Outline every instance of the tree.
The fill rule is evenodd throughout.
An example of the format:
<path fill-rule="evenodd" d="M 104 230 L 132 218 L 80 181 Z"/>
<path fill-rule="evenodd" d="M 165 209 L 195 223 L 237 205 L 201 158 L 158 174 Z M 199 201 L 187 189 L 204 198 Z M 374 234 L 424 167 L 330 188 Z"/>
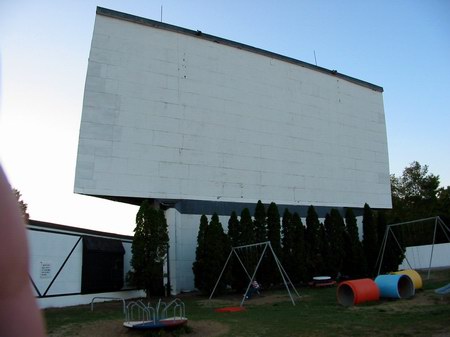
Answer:
<path fill-rule="evenodd" d="M 293 263 L 296 267 L 292 270 L 292 281 L 294 282 L 307 281 L 306 268 L 306 258 L 305 235 L 305 229 L 298 213 L 296 211 L 292 216 L 292 223 L 294 231 L 294 239 L 292 256 Z"/>
<path fill-rule="evenodd" d="M 255 240 L 258 243 L 267 241 L 267 234 L 266 213 L 265 208 L 261 200 L 259 200 L 255 208 L 254 220 Z"/>
<path fill-rule="evenodd" d="M 306 222 L 306 228 L 305 232 L 306 244 L 306 264 L 307 268 L 308 278 L 309 279 L 320 272 L 323 268 L 323 261 L 321 249 L 320 230 L 320 224 L 317 213 L 312 205 L 308 207 Z"/>
<path fill-rule="evenodd" d="M 204 269 L 206 253 L 206 238 L 208 226 L 208 220 L 206 215 L 202 215 L 200 219 L 199 231 L 197 237 L 196 258 L 193 264 L 194 284 L 197 289 L 204 289 L 204 283 L 203 285 L 204 279 L 205 269 Z"/>
<path fill-rule="evenodd" d="M 230 274 L 231 282 L 231 287 L 238 292 L 242 292 L 247 284 L 247 276 L 240 263 L 236 258 L 236 256 L 232 256 L 230 262 L 231 276 Z M 241 226 L 239 220 L 235 211 L 233 211 L 229 219 L 228 224 L 228 235 L 231 246 L 234 247 L 241 245 L 240 239 L 241 237 Z"/>
<path fill-rule="evenodd" d="M 345 254 L 345 243 L 346 239 L 345 234 L 345 225 L 342 217 L 339 211 L 333 208 L 330 213 L 331 227 L 328 231 L 328 244 L 329 248 L 328 263 L 330 273 L 334 278 L 339 273 L 343 271 Z"/>
<path fill-rule="evenodd" d="M 204 278 L 201 290 L 207 293 L 211 293 L 220 274 L 231 249 L 228 237 L 224 232 L 217 213 L 214 213 L 209 224 L 206 232 L 205 245 L 204 272 Z M 224 280 L 220 282 L 216 290 L 220 292 L 224 290 L 226 285 L 226 278 L 222 278 Z"/>
<path fill-rule="evenodd" d="M 281 251 L 282 252 L 281 257 L 282 264 L 284 267 L 288 275 L 292 275 L 297 267 L 297 266 L 294 260 L 294 245 L 297 238 L 295 236 L 296 233 L 293 221 L 292 213 L 286 208 L 283 214 L 282 223 L 282 236 L 281 240 L 282 244 Z"/>
<path fill-rule="evenodd" d="M 367 262 L 368 274 L 372 276 L 375 274 L 375 266 L 379 251 L 378 241 L 377 234 L 377 230 L 372 211 L 369 205 L 367 203 L 364 205 L 363 218 L 363 248 L 365 256 Z"/>
<path fill-rule="evenodd" d="M 235 211 L 232 211 L 228 223 L 228 232 L 227 232 L 230 242 L 233 247 L 236 246 L 240 245 L 239 238 L 241 234 L 240 231 L 240 225 L 239 220 Z"/>
<path fill-rule="evenodd" d="M 163 264 L 166 258 L 169 245 L 169 241 L 167 224 L 164 213 L 161 209 L 157 209 L 151 206 L 148 200 L 144 200 L 141 205 L 136 217 L 136 225 L 132 245 L 132 254 L 131 265 L 133 269 L 129 274 L 130 281 L 139 289 L 144 289 L 148 298 L 153 293 L 159 295 L 163 293 L 163 286 L 162 282 L 163 272 Z"/>
<path fill-rule="evenodd" d="M 272 202 L 269 206 L 267 212 L 267 236 L 269 242 L 270 240 L 273 250 L 274 248 L 275 253 L 279 256 L 281 252 L 281 234 L 280 215 L 276 203 Z"/>
<path fill-rule="evenodd" d="M 248 208 L 244 208 L 241 213 L 240 222 L 240 232 L 241 234 L 239 240 L 239 245 L 245 245 L 255 243 L 256 241 L 254 226 L 249 209 Z"/>
<path fill-rule="evenodd" d="M 348 208 L 345 213 L 346 235 L 346 242 L 345 247 L 346 253 L 344 266 L 344 273 L 354 278 L 364 276 L 366 275 L 366 264 L 362 244 L 359 238 L 359 233 L 356 218 L 352 209 Z"/>
<path fill-rule="evenodd" d="M 427 165 L 422 166 L 419 162 L 415 161 L 405 168 L 401 177 L 397 177 L 391 174 L 391 184 L 393 207 L 393 211 L 390 217 L 401 219 L 401 221 L 405 221 L 435 216 L 438 208 L 439 180 L 439 176 L 429 173 Z"/>
<path fill-rule="evenodd" d="M 15 196 L 16 199 L 20 210 L 22 215 L 22 219 L 25 224 L 28 224 L 29 220 L 29 215 L 27 211 L 27 209 L 28 205 L 22 200 L 22 195 L 18 189 L 13 188 L 12 191 Z"/>
<path fill-rule="evenodd" d="M 403 262 L 405 250 L 400 248 L 391 234 L 387 239 L 381 268 L 379 273 L 383 274 L 398 270 L 398 266 Z M 378 211 L 376 214 L 376 219 L 378 235 L 378 245 L 379 249 L 381 248 L 384 238 L 387 226 L 388 226 L 385 215 L 384 211 Z M 401 229 L 401 227 L 394 228 L 393 230 L 397 232 L 395 235 L 402 243 L 402 233 L 397 231 L 397 229 Z"/>
<path fill-rule="evenodd" d="M 439 189 L 438 194 L 438 201 L 437 206 L 438 214 L 447 225 L 450 226 L 450 186 L 445 187 L 447 188 L 443 188 Z"/>
<path fill-rule="evenodd" d="M 267 238 L 270 242 L 274 252 L 279 258 L 281 255 L 281 234 L 280 215 L 276 203 L 272 202 L 269 206 L 267 212 Z M 267 279 L 266 283 L 271 284 L 276 284 L 280 279 L 278 273 L 272 273 L 265 275 Z M 268 266 L 269 270 L 276 270 L 277 267 L 272 258 L 268 263 L 269 267 Z"/>

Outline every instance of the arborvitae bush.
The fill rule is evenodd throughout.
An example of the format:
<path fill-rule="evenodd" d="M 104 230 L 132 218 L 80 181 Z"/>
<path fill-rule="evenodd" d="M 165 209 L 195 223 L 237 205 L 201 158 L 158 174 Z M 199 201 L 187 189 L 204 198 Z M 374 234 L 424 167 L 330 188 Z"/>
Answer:
<path fill-rule="evenodd" d="M 143 289 L 148 297 L 155 295 L 159 296 L 164 294 L 163 275 L 163 265 L 166 258 L 169 245 L 168 229 L 165 217 L 164 212 L 151 206 L 148 200 L 144 200 L 141 205 L 136 217 L 136 225 L 132 245 L 132 254 L 131 265 L 133 270 L 129 272 L 127 276 L 130 282 L 139 289 Z"/>
<path fill-rule="evenodd" d="M 296 261 L 294 261 L 294 245 L 297 238 L 294 236 L 297 234 L 293 223 L 292 215 L 288 209 L 286 208 L 283 214 L 282 223 L 282 239 L 281 237 L 282 245 L 282 249 L 281 260 L 282 264 L 286 271 L 288 275 L 292 275 L 298 266 L 296 265 Z"/>
<path fill-rule="evenodd" d="M 296 267 L 292 272 L 292 276 L 290 273 L 289 275 L 294 283 L 307 281 L 306 266 L 306 251 L 305 232 L 305 228 L 298 213 L 296 211 L 292 216 L 292 223 L 294 231 L 293 256 L 292 258 Z"/>
<path fill-rule="evenodd" d="M 224 233 L 222 225 L 219 220 L 218 214 L 214 213 L 209 224 L 206 232 L 205 241 L 204 273 L 204 284 L 201 290 L 207 293 L 211 293 L 215 285 L 224 266 L 227 257 L 230 251 L 230 246 L 228 236 Z M 215 291 L 220 292 L 224 290 L 226 285 L 226 279 L 224 278 L 219 284 L 217 290 Z"/>
<path fill-rule="evenodd" d="M 329 235 L 328 243 L 330 248 L 330 253 L 329 257 L 328 264 L 330 271 L 331 276 L 335 277 L 343 271 L 344 264 L 345 250 L 345 225 L 342 217 L 339 211 L 335 209 L 332 209 L 330 214 L 332 226 Z"/>
<path fill-rule="evenodd" d="M 208 220 L 206 215 L 202 215 L 200 219 L 199 232 L 198 230 L 196 253 L 196 259 L 193 264 L 194 282 L 196 289 L 205 289 L 204 279 L 205 271 L 204 263 L 205 265 L 206 247 L 206 237 L 208 226 Z"/>
<path fill-rule="evenodd" d="M 272 202 L 269 206 L 267 212 L 267 236 L 276 255 L 280 258 L 281 254 L 281 234 L 280 215 L 276 203 Z M 266 282 L 268 285 L 273 284 L 275 285 L 281 281 L 279 273 L 273 272 L 266 275 L 267 280 Z M 275 271 L 277 267 L 272 257 L 268 261 L 269 270 Z"/>
<path fill-rule="evenodd" d="M 317 213 L 312 205 L 309 207 L 307 212 L 306 223 L 305 237 L 306 241 L 306 259 L 307 275 L 308 279 L 318 274 L 323 268 L 323 262 L 321 248 L 320 228 L 320 224 Z M 325 238 L 325 234 L 323 234 L 323 239 Z"/>
<path fill-rule="evenodd" d="M 241 234 L 238 242 L 239 242 L 238 246 L 242 245 L 246 245 L 251 244 L 256 242 L 254 226 L 249 209 L 247 208 L 246 208 L 242 210 L 240 220 L 240 232 Z"/>
<path fill-rule="evenodd" d="M 363 222 L 363 248 L 367 263 L 367 271 L 370 276 L 375 276 L 375 266 L 379 251 L 377 235 L 377 231 L 376 224 L 374 220 L 373 213 L 369 205 L 367 203 L 364 205 Z"/>
<path fill-rule="evenodd" d="M 380 272 L 382 274 L 387 273 L 398 270 L 398 266 L 401 264 L 405 257 L 405 249 L 400 249 L 399 245 L 396 243 L 392 233 L 390 234 L 385 247 L 383 259 Z M 378 252 L 382 246 L 383 241 L 385 232 L 388 225 L 385 216 L 384 212 L 378 211 L 376 214 L 377 229 L 378 235 Z M 401 226 L 398 227 L 394 226 L 393 230 L 397 239 L 403 242 L 402 234 L 399 230 Z M 375 271 L 378 272 L 379 264 L 378 264 Z M 428 237 L 428 242 L 430 242 L 430 237 Z M 379 263 L 382 261 L 377 261 Z"/>
<path fill-rule="evenodd" d="M 255 208 L 254 220 L 255 240 L 258 243 L 267 241 L 267 232 L 266 213 L 265 208 L 261 200 L 259 200 Z"/>
<path fill-rule="evenodd" d="M 230 259 L 230 266 L 227 267 L 230 271 L 231 287 L 238 292 L 242 292 L 248 284 L 248 277 L 245 272 L 237 257 L 233 254 Z M 228 224 L 228 236 L 232 247 L 236 247 L 241 245 L 240 239 L 241 235 L 241 226 L 239 220 L 235 211 L 233 211 L 229 219 Z"/>
<path fill-rule="evenodd" d="M 344 274 L 349 276 L 352 278 L 356 278 L 366 276 L 366 267 L 365 256 L 363 250 L 362 244 L 359 238 L 359 233 L 356 218 L 351 208 L 347 209 L 345 214 L 346 234 L 346 252 L 344 266 Z"/>

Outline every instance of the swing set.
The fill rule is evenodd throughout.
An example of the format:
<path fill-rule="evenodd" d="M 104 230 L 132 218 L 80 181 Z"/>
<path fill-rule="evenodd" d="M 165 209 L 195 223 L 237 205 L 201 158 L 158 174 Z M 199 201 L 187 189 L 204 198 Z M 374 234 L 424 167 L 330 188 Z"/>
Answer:
<path fill-rule="evenodd" d="M 431 242 L 426 242 L 431 246 L 430 257 L 429 255 L 428 273 L 427 277 L 429 280 L 432 266 L 433 255 L 436 242 L 437 229 L 441 229 L 445 236 L 448 242 L 450 242 L 450 230 L 444 222 L 438 217 L 434 217 L 423 219 L 388 225 L 385 232 L 376 263 L 378 266 L 378 276 L 381 270 L 388 240 L 391 236 L 401 252 L 405 249 L 402 246 L 399 241 L 401 241 L 394 232 L 394 229 L 400 228 L 401 232 L 411 237 L 412 231 L 411 227 L 419 227 L 421 224 L 421 233 L 424 234 L 424 224 L 428 224 L 433 226 L 432 234 L 433 234 Z M 414 260 L 421 260 L 421 256 L 417 247 L 409 247 L 411 252 L 410 258 Z M 415 266 L 411 265 L 411 264 L 406 253 L 405 255 L 405 259 L 410 269 L 414 269 Z"/>
<path fill-rule="evenodd" d="M 300 298 L 300 296 L 295 288 L 288 275 L 274 251 L 269 240 L 264 242 L 233 247 L 229 255 L 209 298 L 211 300 L 218 285 L 232 257 L 235 256 L 242 267 L 249 280 L 247 287 L 240 304 L 240 308 L 243 308 L 244 302 L 248 297 L 247 295 L 255 279 L 256 274 L 266 253 L 272 255 L 279 272 L 283 280 L 283 282 L 290 297 L 292 303 L 295 307 L 295 302 L 291 290 Z"/>

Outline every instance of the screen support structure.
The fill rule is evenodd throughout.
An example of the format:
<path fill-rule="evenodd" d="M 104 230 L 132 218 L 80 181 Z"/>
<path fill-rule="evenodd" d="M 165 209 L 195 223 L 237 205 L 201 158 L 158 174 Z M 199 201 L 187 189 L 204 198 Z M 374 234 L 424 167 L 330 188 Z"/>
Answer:
<path fill-rule="evenodd" d="M 255 276 L 266 252 L 267 251 L 272 255 L 282 278 L 287 291 L 290 297 L 292 303 L 295 307 L 295 302 L 291 290 L 300 298 L 300 296 L 288 275 L 274 251 L 271 245 L 270 241 L 252 244 L 233 247 L 226 261 L 217 281 L 209 298 L 211 300 L 218 285 L 233 255 L 236 257 L 249 279 L 249 282 L 240 304 L 241 308 L 243 306 L 246 299 L 246 295 L 248 292 L 255 278 Z M 262 250 L 255 268 L 252 274 L 248 271 L 239 254 L 248 249 L 253 249 L 257 250 L 262 248 Z"/>

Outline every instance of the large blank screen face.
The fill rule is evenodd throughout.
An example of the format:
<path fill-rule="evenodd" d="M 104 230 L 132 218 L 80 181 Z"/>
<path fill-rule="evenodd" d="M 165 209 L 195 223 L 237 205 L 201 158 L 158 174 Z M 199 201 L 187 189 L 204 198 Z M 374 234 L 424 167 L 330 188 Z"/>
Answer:
<path fill-rule="evenodd" d="M 94 195 L 144 197 L 165 199 L 214 200 L 238 202 L 274 201 L 282 204 L 360 207 L 366 202 L 372 207 L 391 207 L 387 142 L 382 93 L 369 87 L 271 55 L 208 40 L 202 37 L 97 14 L 88 68 L 80 132 L 75 187 L 75 192 Z"/>

